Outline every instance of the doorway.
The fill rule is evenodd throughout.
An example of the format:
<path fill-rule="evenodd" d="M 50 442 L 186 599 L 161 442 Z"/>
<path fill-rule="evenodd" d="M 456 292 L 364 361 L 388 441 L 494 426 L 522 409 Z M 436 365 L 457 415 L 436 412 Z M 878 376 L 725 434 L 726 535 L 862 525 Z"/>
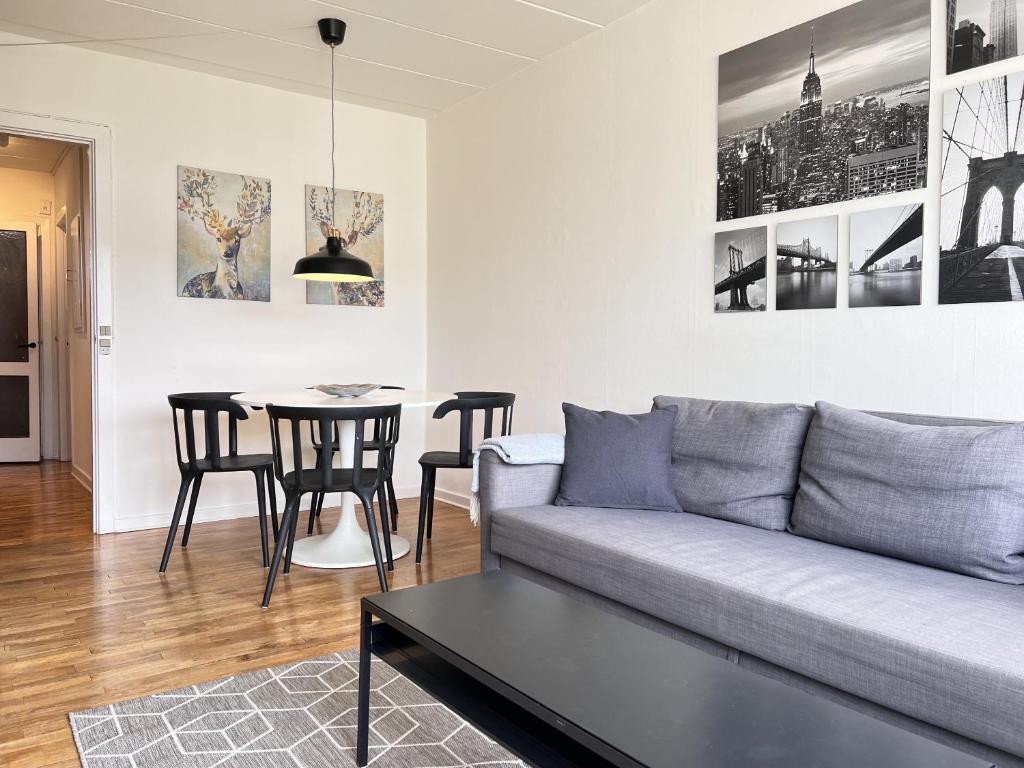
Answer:
<path fill-rule="evenodd" d="M 94 335 L 92 325 L 93 266 L 91 225 L 93 208 L 88 147 L 80 143 L 0 131 L 0 458 L 8 474 L 17 471 L 16 462 L 24 465 L 24 480 L 71 476 L 91 498 L 93 487 L 93 379 Z M 74 507 L 84 514 L 82 503 Z"/>

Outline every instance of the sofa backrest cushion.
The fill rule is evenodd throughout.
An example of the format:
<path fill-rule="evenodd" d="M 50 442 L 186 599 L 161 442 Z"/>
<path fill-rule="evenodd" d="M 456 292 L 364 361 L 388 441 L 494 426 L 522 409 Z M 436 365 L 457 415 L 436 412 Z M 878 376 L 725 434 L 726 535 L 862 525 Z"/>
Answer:
<path fill-rule="evenodd" d="M 794 534 L 1013 585 L 1024 581 L 1024 424 L 954 425 L 908 423 L 818 402 L 804 448 L 799 485 L 789 529 Z"/>
<path fill-rule="evenodd" d="M 793 404 L 769 404 L 706 400 L 682 397 L 658 396 L 654 398 L 655 410 L 674 406 L 677 410 L 673 442 L 672 470 L 675 495 L 684 511 L 772 530 L 786 530 L 798 477 L 802 448 L 813 411 L 810 406 Z"/>

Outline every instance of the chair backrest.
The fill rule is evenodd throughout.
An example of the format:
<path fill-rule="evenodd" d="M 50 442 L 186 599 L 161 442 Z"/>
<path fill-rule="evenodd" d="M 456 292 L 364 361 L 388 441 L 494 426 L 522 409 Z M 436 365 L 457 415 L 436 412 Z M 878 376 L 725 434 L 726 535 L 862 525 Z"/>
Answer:
<path fill-rule="evenodd" d="M 464 391 L 455 393 L 456 398 L 441 403 L 434 411 L 432 418 L 439 419 L 456 410 L 460 415 L 460 433 L 459 462 L 463 465 L 468 465 L 473 449 L 474 413 L 479 411 L 484 413 L 483 439 L 494 437 L 494 417 L 496 409 L 501 411 L 501 420 L 499 436 L 511 434 L 515 394 L 503 392 Z"/>
<path fill-rule="evenodd" d="M 317 467 L 307 467 L 303 457 L 302 423 L 311 423 L 310 435 L 340 435 L 342 422 L 352 422 L 354 427 L 352 481 L 354 486 L 366 492 L 373 490 L 391 471 L 393 454 L 399 438 L 401 405 L 331 407 L 280 406 L 269 403 L 266 407 L 270 423 L 275 475 L 283 483 L 286 474 L 293 470 L 299 478 L 304 470 Z M 324 488 L 331 486 L 335 469 L 332 465 L 335 450 L 331 441 L 320 441 L 315 446 L 311 439 L 309 444 L 315 448 L 319 457 L 320 482 Z M 364 447 L 367 421 L 378 437 L 380 448 L 377 459 L 375 482 L 368 482 L 364 470 Z M 285 448 L 285 438 L 290 439 L 290 451 Z"/>
<path fill-rule="evenodd" d="M 223 456 L 220 437 L 220 413 L 228 413 L 228 456 L 238 456 L 237 433 L 237 422 L 248 419 L 248 414 L 240 403 L 230 399 L 235 392 L 198 392 L 194 393 L 181 393 L 167 396 L 172 410 L 177 461 L 182 470 L 196 471 L 198 461 L 205 459 L 209 461 L 212 468 L 220 468 Z M 205 456 L 198 456 L 194 415 L 197 411 L 203 414 L 203 440 Z M 179 416 L 184 428 L 184 437 L 179 427 Z"/>
<path fill-rule="evenodd" d="M 319 448 L 321 444 L 321 438 L 319 433 L 316 428 L 316 423 L 311 421 L 309 425 L 311 442 L 314 447 Z M 405 387 L 396 385 L 381 385 L 378 389 L 385 390 L 405 390 Z M 378 443 L 379 437 L 377 430 L 377 425 L 375 422 L 373 441 Z M 338 436 L 335 432 L 333 436 L 333 444 L 337 445 Z M 311 387 L 306 389 L 313 389 Z"/>

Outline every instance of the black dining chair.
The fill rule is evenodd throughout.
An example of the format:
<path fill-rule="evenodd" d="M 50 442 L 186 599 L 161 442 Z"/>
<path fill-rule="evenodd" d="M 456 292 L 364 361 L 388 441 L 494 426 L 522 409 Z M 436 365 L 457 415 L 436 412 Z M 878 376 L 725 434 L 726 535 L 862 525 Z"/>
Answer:
<path fill-rule="evenodd" d="M 391 475 L 389 474 L 386 486 L 386 494 L 390 506 L 391 524 L 392 532 L 397 531 L 398 519 L 398 507 Z M 315 519 L 321 516 L 324 500 L 324 493 L 315 494 L 311 502 L 309 519 L 307 529 L 307 534 L 313 534 Z M 317 432 L 314 422 L 310 422 L 310 437 L 313 445 L 317 450 L 317 461 L 319 461 L 320 436 Z M 374 436 L 364 444 L 364 451 L 378 451 L 379 439 L 375 426 Z M 380 385 L 379 390 L 405 390 L 405 387 L 394 385 Z M 336 433 L 332 440 L 334 452 L 339 452 L 338 437 Z"/>
<path fill-rule="evenodd" d="M 424 537 L 431 540 L 437 469 L 471 469 L 473 457 L 474 413 L 483 412 L 483 439 L 494 436 L 496 410 L 501 412 L 500 437 L 511 433 L 515 394 L 502 392 L 464 391 L 455 393 L 456 397 L 439 404 L 433 414 L 433 419 L 440 419 L 452 412 L 458 412 L 460 417 L 460 443 L 458 451 L 429 451 L 423 454 L 419 461 L 421 468 L 421 486 L 415 563 L 421 563 Z"/>
<path fill-rule="evenodd" d="M 286 502 L 262 603 L 264 608 L 268 607 L 282 557 L 284 557 L 284 574 L 290 572 L 301 498 L 305 494 L 342 493 L 350 492 L 357 496 L 362 504 L 378 574 L 381 591 L 388 591 L 385 562 L 380 549 L 380 538 L 384 540 L 387 570 L 393 570 L 393 560 L 385 490 L 392 469 L 394 450 L 399 439 L 401 404 L 392 405 L 338 408 L 334 407 L 276 406 L 269 403 L 266 407 L 270 421 L 275 475 L 285 491 Z M 330 441 L 320 441 L 315 466 L 308 468 L 303 456 L 303 423 L 315 422 L 319 435 L 339 435 L 341 422 L 354 422 L 353 464 L 351 468 L 335 468 L 332 461 L 334 449 Z M 364 467 L 368 423 L 379 441 L 376 466 Z M 372 505 L 375 494 L 378 501 L 383 536 L 379 536 Z M 290 440 L 290 450 L 285 449 L 283 438 Z"/>
<path fill-rule="evenodd" d="M 177 462 L 181 477 L 178 495 L 159 570 L 166 572 L 186 499 L 191 485 L 191 494 L 181 545 L 184 549 L 188 544 L 198 497 L 205 473 L 253 472 L 256 480 L 263 565 L 269 566 L 266 503 L 266 496 L 269 489 L 272 525 L 275 538 L 278 534 L 278 524 L 275 486 L 272 474 L 273 462 L 271 454 L 238 454 L 237 423 L 249 418 L 242 405 L 230 399 L 234 392 L 200 392 L 170 395 L 168 399 L 172 411 Z M 222 453 L 220 416 L 224 413 L 228 414 L 227 453 Z M 204 456 L 198 454 L 195 416 L 202 413 L 202 438 Z"/>

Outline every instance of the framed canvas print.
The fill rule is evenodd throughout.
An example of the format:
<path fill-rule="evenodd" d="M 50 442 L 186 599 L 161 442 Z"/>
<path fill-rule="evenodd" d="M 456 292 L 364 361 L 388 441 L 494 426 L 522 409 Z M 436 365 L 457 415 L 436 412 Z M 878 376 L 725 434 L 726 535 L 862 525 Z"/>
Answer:
<path fill-rule="evenodd" d="M 1020 37 L 1024 32 L 1024 28 L 1018 29 L 1018 19 L 1024 12 L 1024 0 L 946 0 L 946 74 L 964 71 L 990 63 L 1015 57 L 1024 51 Z"/>
<path fill-rule="evenodd" d="M 923 204 L 913 203 L 906 205 L 852 213 L 849 219 L 849 307 L 907 306 L 921 304 L 921 284 L 923 245 Z"/>
<path fill-rule="evenodd" d="M 1024 301 L 1024 191 L 1024 155 L 1020 154 L 1024 140 L 1024 116 L 1021 109 L 1024 73 L 1016 73 L 965 85 L 944 94 L 939 277 L 939 304 L 950 304 Z"/>
<path fill-rule="evenodd" d="M 271 181 L 267 179 L 190 167 L 179 166 L 177 189 L 177 273 L 178 295 L 182 297 L 270 302 Z"/>
<path fill-rule="evenodd" d="M 717 175 L 717 219 L 721 221 L 915 189 L 926 185 L 930 63 L 930 0 L 863 0 L 719 56 Z"/>
<path fill-rule="evenodd" d="M 369 263 L 375 279 L 369 282 L 353 283 L 306 281 L 307 304 L 321 304 L 347 306 L 383 307 L 385 302 L 384 226 L 384 198 L 381 194 L 335 188 L 333 195 L 330 188 L 307 185 L 305 189 L 305 238 L 306 256 L 315 253 L 322 247 L 332 225 L 332 216 L 345 250 Z"/>
<path fill-rule="evenodd" d="M 835 308 L 837 303 L 838 215 L 785 222 L 779 224 L 776 230 L 776 308 L 780 310 Z"/>
<path fill-rule="evenodd" d="M 767 227 L 761 226 L 716 233 L 714 253 L 714 312 L 719 313 L 759 311 L 766 310 L 767 285 L 766 281 Z"/>

